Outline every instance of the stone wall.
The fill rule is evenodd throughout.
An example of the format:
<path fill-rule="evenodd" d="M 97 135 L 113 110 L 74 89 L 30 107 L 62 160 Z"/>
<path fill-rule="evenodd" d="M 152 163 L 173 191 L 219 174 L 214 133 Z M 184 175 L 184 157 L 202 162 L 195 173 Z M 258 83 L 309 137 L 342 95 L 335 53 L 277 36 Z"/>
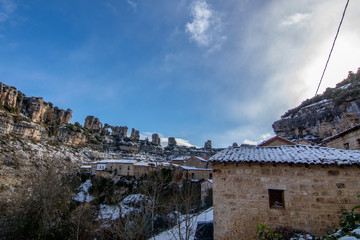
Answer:
<path fill-rule="evenodd" d="M 275 165 L 271 164 L 247 163 L 232 164 L 228 163 L 224 165 L 218 163 L 213 166 L 214 228 L 215 239 L 256 239 L 256 232 L 255 228 L 258 224 L 263 223 L 272 227 L 280 226 L 303 230 L 318 236 L 324 235 L 329 231 L 333 231 L 338 226 L 339 218 L 343 209 L 351 210 L 355 205 L 360 205 L 360 201 L 357 197 L 360 193 L 360 169 L 356 166 L 346 166 L 342 168 L 334 166 L 311 165 L 307 167 L 299 164 L 279 164 Z M 284 193 L 284 208 L 270 208 L 269 199 L 269 189 L 278 189 Z"/>
<path fill-rule="evenodd" d="M 326 146 L 332 148 L 345 149 L 356 150 L 360 150 L 360 128 L 356 129 L 343 136 L 339 136 L 339 137 L 333 139 L 326 143 Z"/>

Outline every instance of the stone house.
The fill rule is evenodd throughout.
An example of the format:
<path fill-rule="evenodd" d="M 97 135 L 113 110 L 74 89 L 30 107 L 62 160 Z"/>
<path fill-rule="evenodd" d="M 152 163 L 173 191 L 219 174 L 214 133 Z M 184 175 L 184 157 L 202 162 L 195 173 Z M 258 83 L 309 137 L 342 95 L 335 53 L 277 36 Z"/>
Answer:
<path fill-rule="evenodd" d="M 295 143 L 288 140 L 284 138 L 277 136 L 275 136 L 271 138 L 267 140 L 266 140 L 261 143 L 257 145 L 259 147 L 270 146 L 274 146 L 291 145 L 296 145 Z"/>
<path fill-rule="evenodd" d="M 186 160 L 190 158 L 189 156 L 181 156 L 179 157 L 178 157 L 174 159 L 173 158 L 171 162 L 172 164 L 181 165 L 186 165 Z"/>
<path fill-rule="evenodd" d="M 324 235 L 329 231 L 335 230 L 338 225 L 341 213 L 344 209 L 349 210 L 360 203 L 357 197 L 360 193 L 360 151 L 298 145 L 269 147 L 257 147 L 248 145 L 235 148 L 230 148 L 218 153 L 209 159 L 213 162 L 213 190 L 215 239 L 256 239 L 256 226 L 261 223 L 271 227 L 282 227 L 302 230 L 318 236 Z"/>
<path fill-rule="evenodd" d="M 82 165 L 84 166 L 80 166 L 80 173 L 90 174 L 91 172 L 92 166 L 90 165 Z"/>
<path fill-rule="evenodd" d="M 184 156 L 180 157 L 178 157 L 172 160 L 172 164 L 186 166 L 190 166 L 198 168 L 211 168 L 211 163 L 206 159 L 201 157 L 195 156 L 190 157 Z"/>
<path fill-rule="evenodd" d="M 119 159 L 119 160 L 110 159 L 107 159 L 103 160 L 92 163 L 92 168 L 91 173 L 97 176 L 106 177 L 110 178 L 114 176 L 134 176 L 134 163 L 136 163 L 136 160 Z"/>
<path fill-rule="evenodd" d="M 134 174 L 135 178 L 138 178 L 146 174 L 150 174 L 153 171 L 163 168 L 169 168 L 170 166 L 170 164 L 168 163 L 150 162 L 139 161 L 139 162 L 134 163 Z"/>
<path fill-rule="evenodd" d="M 322 145 L 332 148 L 344 149 L 349 150 L 360 150 L 360 124 L 357 125 L 342 132 L 336 135 L 330 137 L 323 140 Z"/>

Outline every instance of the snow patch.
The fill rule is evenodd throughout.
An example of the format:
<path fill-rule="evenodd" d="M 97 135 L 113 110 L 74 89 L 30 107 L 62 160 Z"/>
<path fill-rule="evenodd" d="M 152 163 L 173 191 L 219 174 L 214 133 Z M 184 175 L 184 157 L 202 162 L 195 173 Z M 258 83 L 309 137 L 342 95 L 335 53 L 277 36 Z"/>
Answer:
<path fill-rule="evenodd" d="M 97 220 L 101 220 L 106 221 L 115 220 L 119 218 L 120 209 L 119 208 L 117 205 L 112 205 L 114 206 L 104 204 L 100 204 L 100 210 L 99 215 L 97 219 Z"/>
<path fill-rule="evenodd" d="M 79 186 L 78 190 L 79 192 L 73 197 L 73 201 L 74 200 L 78 202 L 90 202 L 94 199 L 93 198 L 89 193 L 89 189 L 93 186 L 92 185 L 90 178 L 83 183 L 83 184 Z"/>

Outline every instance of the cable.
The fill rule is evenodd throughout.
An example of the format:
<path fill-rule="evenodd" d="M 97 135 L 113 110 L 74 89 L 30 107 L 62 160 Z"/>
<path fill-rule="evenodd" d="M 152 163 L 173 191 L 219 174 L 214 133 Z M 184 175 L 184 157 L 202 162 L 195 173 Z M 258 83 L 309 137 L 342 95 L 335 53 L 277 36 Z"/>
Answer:
<path fill-rule="evenodd" d="M 316 91 L 315 96 L 317 95 L 319 89 L 323 79 L 325 72 L 331 56 L 332 52 L 334 48 L 335 43 L 337 39 L 341 26 L 346 12 L 349 2 L 349 0 L 347 0 L 347 2 L 344 10 L 343 13 L 340 23 L 338 27 L 336 35 L 332 45 L 332 47 L 329 54 L 326 64 L 324 69 L 318 86 Z"/>

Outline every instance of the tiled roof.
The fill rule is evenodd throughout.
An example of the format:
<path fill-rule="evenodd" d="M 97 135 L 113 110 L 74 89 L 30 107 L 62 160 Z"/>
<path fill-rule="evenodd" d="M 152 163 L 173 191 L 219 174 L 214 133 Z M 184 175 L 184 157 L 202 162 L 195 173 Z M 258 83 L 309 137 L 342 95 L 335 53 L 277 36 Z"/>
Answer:
<path fill-rule="evenodd" d="M 229 148 L 218 153 L 211 157 L 209 161 L 216 162 L 261 162 L 284 163 L 319 164 L 332 164 L 343 165 L 360 164 L 360 150 L 346 150 L 322 147 L 307 146 L 303 145 L 285 146 L 264 147 L 260 147 L 245 145 L 240 146 L 242 147 L 234 148 Z"/>

